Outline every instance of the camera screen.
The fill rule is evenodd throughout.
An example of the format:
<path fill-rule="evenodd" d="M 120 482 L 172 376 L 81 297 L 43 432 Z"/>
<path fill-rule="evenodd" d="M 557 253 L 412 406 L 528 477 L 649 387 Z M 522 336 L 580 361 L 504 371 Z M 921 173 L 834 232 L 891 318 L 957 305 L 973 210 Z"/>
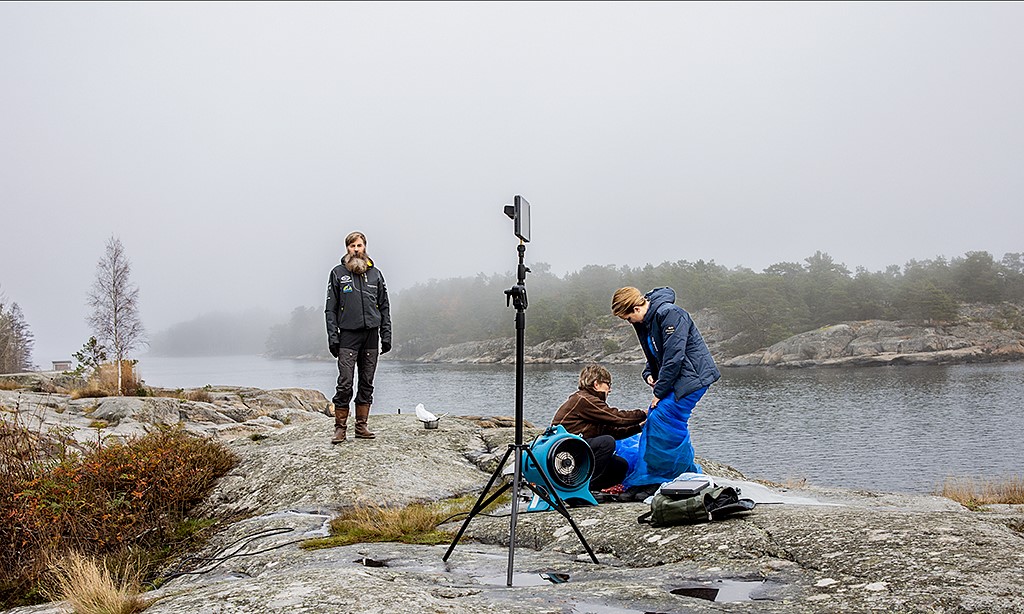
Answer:
<path fill-rule="evenodd" d="M 530 204 L 526 199 L 516 194 L 514 201 L 515 211 L 515 235 L 523 241 L 530 242 L 531 227 L 530 218 Z"/>

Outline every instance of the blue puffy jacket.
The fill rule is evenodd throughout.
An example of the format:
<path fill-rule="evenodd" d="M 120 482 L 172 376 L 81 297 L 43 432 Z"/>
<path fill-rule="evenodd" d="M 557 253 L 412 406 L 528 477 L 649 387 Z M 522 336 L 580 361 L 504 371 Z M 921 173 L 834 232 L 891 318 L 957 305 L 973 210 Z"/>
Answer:
<path fill-rule="evenodd" d="M 644 380 L 649 375 L 655 377 L 654 396 L 663 400 L 673 391 L 677 400 L 718 380 L 721 376 L 708 348 L 689 314 L 683 309 L 674 304 L 676 294 L 672 288 L 665 287 L 652 290 L 644 296 L 650 303 L 643 321 L 633 325 L 647 359 L 647 363 L 643 372 Z"/>

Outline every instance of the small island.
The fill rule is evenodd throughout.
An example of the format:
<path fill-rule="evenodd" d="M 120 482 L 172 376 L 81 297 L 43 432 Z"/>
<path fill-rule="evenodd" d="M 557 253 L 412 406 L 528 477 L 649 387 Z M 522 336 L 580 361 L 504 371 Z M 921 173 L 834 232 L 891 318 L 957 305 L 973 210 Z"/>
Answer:
<path fill-rule="evenodd" d="M 1024 307 L 1008 303 L 999 306 L 963 305 L 955 318 L 945 321 L 899 320 L 871 320 L 842 322 L 795 335 L 757 351 L 736 355 L 730 350 L 738 344 L 737 334 L 731 334 L 716 310 L 709 308 L 691 314 L 721 367 L 774 367 L 783 368 L 958 364 L 984 362 L 1018 361 L 1024 358 Z M 525 348 L 525 361 L 532 364 L 621 363 L 642 363 L 644 358 L 632 328 L 623 324 L 601 320 L 585 327 L 580 337 L 565 341 L 548 340 Z M 513 363 L 515 359 L 515 339 L 510 338 L 462 343 L 443 347 L 413 359 L 420 362 L 467 364 Z"/>

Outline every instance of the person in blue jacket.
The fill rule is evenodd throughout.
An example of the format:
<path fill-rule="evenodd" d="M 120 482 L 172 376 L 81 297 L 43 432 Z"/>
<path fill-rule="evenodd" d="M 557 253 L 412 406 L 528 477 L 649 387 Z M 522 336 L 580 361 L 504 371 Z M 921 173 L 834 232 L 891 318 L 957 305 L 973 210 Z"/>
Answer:
<path fill-rule="evenodd" d="M 675 291 L 669 287 L 657 288 L 645 294 L 633 287 L 624 287 L 615 292 L 612 299 L 612 314 L 633 324 L 646 358 L 642 378 L 654 389 L 648 419 L 641 434 L 635 463 L 623 483 L 627 490 L 642 498 L 653 492 L 661 483 L 669 481 L 686 472 L 701 473 L 701 468 L 696 462 L 687 423 L 693 409 L 710 385 L 722 377 L 704 340 L 689 314 L 675 303 Z"/>

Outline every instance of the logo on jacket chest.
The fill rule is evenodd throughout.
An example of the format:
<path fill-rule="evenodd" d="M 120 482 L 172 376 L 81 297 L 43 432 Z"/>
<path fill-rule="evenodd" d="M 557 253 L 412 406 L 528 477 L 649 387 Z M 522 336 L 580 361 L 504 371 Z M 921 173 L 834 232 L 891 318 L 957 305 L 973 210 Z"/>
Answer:
<path fill-rule="evenodd" d="M 352 281 L 352 277 L 348 275 L 345 275 L 341 277 L 339 281 L 343 282 L 350 282 Z"/>
<path fill-rule="evenodd" d="M 353 287 L 349 284 L 347 284 L 342 287 L 342 292 L 345 293 L 352 293 L 353 291 Z"/>

